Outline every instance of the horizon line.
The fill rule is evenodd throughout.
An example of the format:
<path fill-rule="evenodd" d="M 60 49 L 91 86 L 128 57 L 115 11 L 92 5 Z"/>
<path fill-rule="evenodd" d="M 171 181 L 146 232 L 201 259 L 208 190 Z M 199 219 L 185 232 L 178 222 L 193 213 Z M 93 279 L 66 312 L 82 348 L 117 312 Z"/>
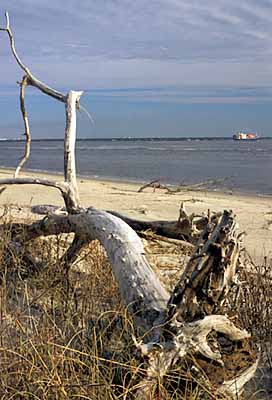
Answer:
<path fill-rule="evenodd" d="M 233 135 L 229 136 L 201 136 L 197 137 L 195 136 L 177 137 L 175 136 L 171 137 L 161 136 L 139 137 L 124 136 L 120 137 L 112 137 L 90 138 L 80 138 L 80 137 L 75 140 L 79 141 L 97 141 L 101 140 L 106 141 L 122 141 L 120 140 L 128 141 L 141 140 L 145 141 L 156 140 L 172 141 L 176 140 L 178 141 L 193 140 L 233 140 Z M 64 138 L 36 138 L 31 140 L 32 142 L 45 141 L 64 141 Z M 0 138 L 0 142 L 13 141 L 21 142 L 25 142 L 25 139 L 21 138 Z M 272 136 L 262 136 L 257 139 L 272 139 Z"/>

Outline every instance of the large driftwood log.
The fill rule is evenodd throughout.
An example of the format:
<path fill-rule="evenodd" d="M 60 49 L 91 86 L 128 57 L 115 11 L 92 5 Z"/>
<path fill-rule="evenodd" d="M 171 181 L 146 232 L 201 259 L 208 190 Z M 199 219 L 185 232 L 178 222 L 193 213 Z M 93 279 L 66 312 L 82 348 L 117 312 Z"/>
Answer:
<path fill-rule="evenodd" d="M 68 216 L 46 216 L 42 221 L 32 224 L 24 234 L 24 240 L 30 240 L 34 237 L 65 232 L 75 232 L 75 239 L 65 255 L 68 268 L 75 255 L 84 244 L 96 239 L 104 246 L 109 259 L 124 302 L 133 317 L 139 333 L 144 335 L 144 341 L 135 338 L 135 345 L 140 351 L 142 358 L 147 359 L 145 378 L 139 384 L 139 388 L 134 395 L 139 398 L 150 399 L 158 383 L 168 379 L 173 367 L 191 362 L 191 370 L 200 375 L 207 385 L 213 385 L 217 391 L 236 398 L 242 393 L 244 384 L 253 376 L 257 363 L 255 354 L 252 350 L 249 333 L 239 328 L 225 316 L 220 314 L 222 305 L 231 286 L 235 281 L 237 269 L 240 265 L 239 256 L 241 240 L 233 214 L 225 211 L 222 216 L 198 218 L 188 216 L 183 206 L 180 211 L 180 217 L 176 225 L 158 221 L 151 228 L 160 234 L 180 239 L 187 236 L 199 238 L 196 249 L 171 296 L 148 264 L 141 241 L 134 230 L 150 229 L 150 225 L 91 208 L 83 209 L 80 205 L 76 179 L 75 160 L 76 114 L 82 92 L 71 91 L 65 95 L 49 87 L 37 79 L 23 63 L 17 54 L 8 16 L 6 12 L 6 27 L 0 29 L 8 34 L 12 53 L 24 74 L 23 82 L 36 87 L 44 93 L 64 103 L 66 107 L 66 122 L 64 156 L 64 182 L 53 182 L 45 180 L 17 178 L 19 172 L 27 158 L 30 141 L 30 131 L 27 135 L 28 139 L 25 154 L 17 169 L 15 178 L 0 180 L 0 185 L 23 184 L 38 184 L 55 187 L 60 191 L 65 203 Z M 10 249 L 20 252 L 22 243 L 20 226 L 14 224 Z M 25 110 L 23 102 L 23 115 L 26 131 L 28 130 Z M 233 349 L 230 355 L 225 352 L 225 347 Z M 35 264 L 35 260 L 31 258 L 31 264 Z M 21 93 L 21 100 L 25 96 Z"/>
<path fill-rule="evenodd" d="M 146 259 L 143 245 L 140 239 L 133 229 L 120 219 L 105 212 L 90 207 L 86 212 L 69 216 L 69 222 L 78 236 L 91 240 L 98 239 L 106 251 L 121 293 L 123 301 L 131 313 L 136 318 L 138 326 L 141 326 L 146 332 L 153 326 L 155 319 L 165 312 L 169 298 L 169 294 L 165 289 L 154 272 L 150 267 Z"/>
<path fill-rule="evenodd" d="M 135 219 L 128 217 L 116 212 L 110 211 L 108 212 L 122 219 L 135 230 L 138 232 L 150 230 L 156 234 L 164 236 L 170 238 L 174 239 L 185 240 L 192 243 L 196 243 L 201 233 L 205 228 L 209 222 L 217 219 L 222 213 L 216 213 L 210 217 L 209 214 L 205 215 L 198 215 L 192 214 L 190 215 L 186 212 L 184 203 L 181 204 L 179 219 L 175 221 L 164 220 L 156 221 L 147 221 Z"/>

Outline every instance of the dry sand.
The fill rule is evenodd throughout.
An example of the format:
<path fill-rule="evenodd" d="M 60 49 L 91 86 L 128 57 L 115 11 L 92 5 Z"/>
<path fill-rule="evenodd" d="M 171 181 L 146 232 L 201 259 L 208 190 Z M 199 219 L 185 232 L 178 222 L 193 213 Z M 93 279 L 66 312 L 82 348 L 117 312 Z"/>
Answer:
<path fill-rule="evenodd" d="M 137 192 L 140 185 L 131 183 L 85 179 L 78 178 L 80 196 L 83 206 L 93 206 L 101 209 L 118 211 L 132 217 L 148 220 L 173 220 L 177 219 L 181 201 L 187 201 L 187 211 L 199 214 L 209 209 L 216 212 L 231 208 L 236 214 L 241 230 L 247 233 L 245 238 L 246 246 L 252 257 L 259 262 L 264 256 L 272 256 L 272 197 L 252 196 L 217 192 L 189 191 L 170 195 L 157 188 L 155 192 L 151 189 L 147 189 L 142 193 Z M 0 196 L 0 206 L 9 205 L 22 207 L 20 213 L 24 213 L 27 207 L 39 204 L 63 205 L 62 197 L 56 189 L 35 185 L 15 185 L 7 188 Z M 63 176 L 28 172 L 22 176 L 41 177 L 41 176 L 61 181 Z M 12 177 L 12 171 L 7 169 L 0 169 L 0 179 Z M 18 215 L 17 207 L 12 207 L 13 212 Z"/>

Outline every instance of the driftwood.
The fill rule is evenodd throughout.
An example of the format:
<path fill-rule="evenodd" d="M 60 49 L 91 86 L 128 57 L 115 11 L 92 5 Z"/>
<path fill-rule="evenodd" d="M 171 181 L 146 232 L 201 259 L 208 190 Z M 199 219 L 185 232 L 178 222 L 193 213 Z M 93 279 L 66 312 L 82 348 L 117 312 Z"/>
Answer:
<path fill-rule="evenodd" d="M 178 186 L 162 184 L 159 179 L 153 180 L 143 185 L 138 189 L 138 193 L 145 191 L 143 190 L 150 187 L 153 188 L 154 193 L 156 189 L 160 189 L 165 190 L 167 194 L 174 194 L 187 191 L 194 191 L 214 188 L 219 186 L 217 185 L 221 185 L 230 179 L 230 177 L 223 177 L 225 178 L 211 179 L 193 184 L 179 184 Z"/>
<path fill-rule="evenodd" d="M 191 243 L 196 243 L 201 233 L 210 222 L 216 220 L 222 213 L 217 213 L 209 217 L 209 209 L 207 215 L 196 215 L 194 214 L 188 215 L 185 209 L 185 204 L 186 203 L 182 202 L 181 206 L 178 220 L 174 221 L 165 220 L 155 221 L 145 221 L 134 219 L 116 212 L 110 211 L 108 212 L 122 219 L 135 230 L 138 232 L 150 230 L 156 234 L 164 236 L 169 238 L 176 239 L 185 240 Z"/>
<path fill-rule="evenodd" d="M 171 189 L 166 185 L 162 184 L 158 178 L 157 180 L 153 180 L 150 182 L 143 185 L 138 189 L 138 193 L 145 191 L 143 190 L 149 187 L 153 188 L 153 192 L 155 192 L 155 189 L 164 189 L 168 192 L 170 192 Z"/>
<path fill-rule="evenodd" d="M 217 364 L 218 375 L 210 376 L 218 390 L 234 398 L 241 393 L 245 382 L 254 374 L 257 364 L 255 354 L 248 345 L 249 333 L 236 327 L 226 316 L 216 315 L 220 310 L 228 292 L 234 282 L 239 262 L 238 258 L 241 244 L 241 237 L 238 232 L 232 213 L 225 211 L 223 215 L 218 222 L 204 231 L 195 252 L 191 257 L 183 274 L 172 294 L 167 306 L 167 315 L 162 324 L 159 339 L 157 330 L 154 343 L 138 344 L 139 348 L 149 359 L 148 380 L 142 382 L 141 394 L 149 392 L 159 378 L 162 379 L 165 374 L 169 373 L 169 369 L 187 358 L 194 357 L 195 365 L 202 366 L 204 361 L 207 367 L 208 360 L 213 361 Z M 232 364 L 235 371 L 226 371 L 222 374 L 219 370 L 225 367 L 225 363 Z M 240 350 L 246 357 L 250 366 L 247 370 L 242 356 L 239 366 L 239 356 Z M 225 355 L 224 346 L 228 347 L 231 342 L 232 352 L 229 358 Z M 207 338 L 213 331 L 213 340 Z"/>
<path fill-rule="evenodd" d="M 249 333 L 238 327 L 225 316 L 220 313 L 230 287 L 235 283 L 237 268 L 242 267 L 239 257 L 242 239 L 233 214 L 227 211 L 220 215 L 202 217 L 188 216 L 182 204 L 179 220 L 174 223 L 162 221 L 148 222 L 136 221 L 118 214 L 101 211 L 91 207 L 86 209 L 81 208 L 77 186 L 75 164 L 76 116 L 82 91 L 71 91 L 65 95 L 49 87 L 37 79 L 23 63 L 16 52 L 13 35 L 10 26 L 8 14 L 6 12 L 6 27 L 0 29 L 8 34 L 13 55 L 24 74 L 21 86 L 21 105 L 27 138 L 25 154 L 17 168 L 14 178 L 1 180 L 0 185 L 5 186 L 16 184 L 36 184 L 54 187 L 61 192 L 68 215 L 50 215 L 25 228 L 22 240 L 22 227 L 19 223 L 12 226 L 12 249 L 21 252 L 21 241 L 28 241 L 39 236 L 53 235 L 65 232 L 75 232 L 75 239 L 65 254 L 66 270 L 84 244 L 96 239 L 103 245 L 106 251 L 124 303 L 133 317 L 136 330 L 145 340 L 134 337 L 135 345 L 140 352 L 141 360 L 146 360 L 146 373 L 134 394 L 134 398 L 151 399 L 160 381 L 169 379 L 173 367 L 190 363 L 192 373 L 197 374 L 208 387 L 212 384 L 215 391 L 236 398 L 242 393 L 244 385 L 254 374 L 257 364 L 257 357 L 252 348 Z M 57 182 L 40 179 L 19 178 L 22 167 L 27 159 L 30 147 L 30 134 L 24 106 L 24 90 L 28 83 L 66 105 L 66 124 L 64 144 L 64 182 Z M 151 229 L 159 234 L 179 239 L 196 237 L 197 241 L 196 248 L 172 294 L 167 291 L 155 272 L 148 263 L 141 240 L 135 231 Z M 36 261 L 31 258 L 31 269 Z M 231 353 L 224 350 L 231 348 Z"/>

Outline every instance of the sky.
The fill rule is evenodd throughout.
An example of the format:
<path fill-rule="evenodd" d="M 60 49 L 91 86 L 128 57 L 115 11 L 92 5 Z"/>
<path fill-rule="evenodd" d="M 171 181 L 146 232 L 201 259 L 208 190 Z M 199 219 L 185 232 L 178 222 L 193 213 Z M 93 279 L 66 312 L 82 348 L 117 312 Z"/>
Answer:
<path fill-rule="evenodd" d="M 271 122 L 272 96 L 272 0 L 53 0 L 2 0 L 0 7 L 0 26 L 5 27 L 4 11 L 8 10 L 18 54 L 37 78 L 64 93 L 70 90 L 85 90 L 80 103 L 92 114 L 93 124 L 83 111 L 78 116 L 78 138 L 133 137 L 173 137 L 230 136 L 238 130 L 254 131 L 264 136 L 272 136 Z M 19 138 L 24 131 L 19 111 L 19 88 L 17 83 L 23 75 L 11 54 L 7 34 L 0 31 L 0 138 Z M 27 87 L 26 102 L 33 138 L 63 138 L 65 120 L 64 105 L 40 93 L 35 89 Z"/>

